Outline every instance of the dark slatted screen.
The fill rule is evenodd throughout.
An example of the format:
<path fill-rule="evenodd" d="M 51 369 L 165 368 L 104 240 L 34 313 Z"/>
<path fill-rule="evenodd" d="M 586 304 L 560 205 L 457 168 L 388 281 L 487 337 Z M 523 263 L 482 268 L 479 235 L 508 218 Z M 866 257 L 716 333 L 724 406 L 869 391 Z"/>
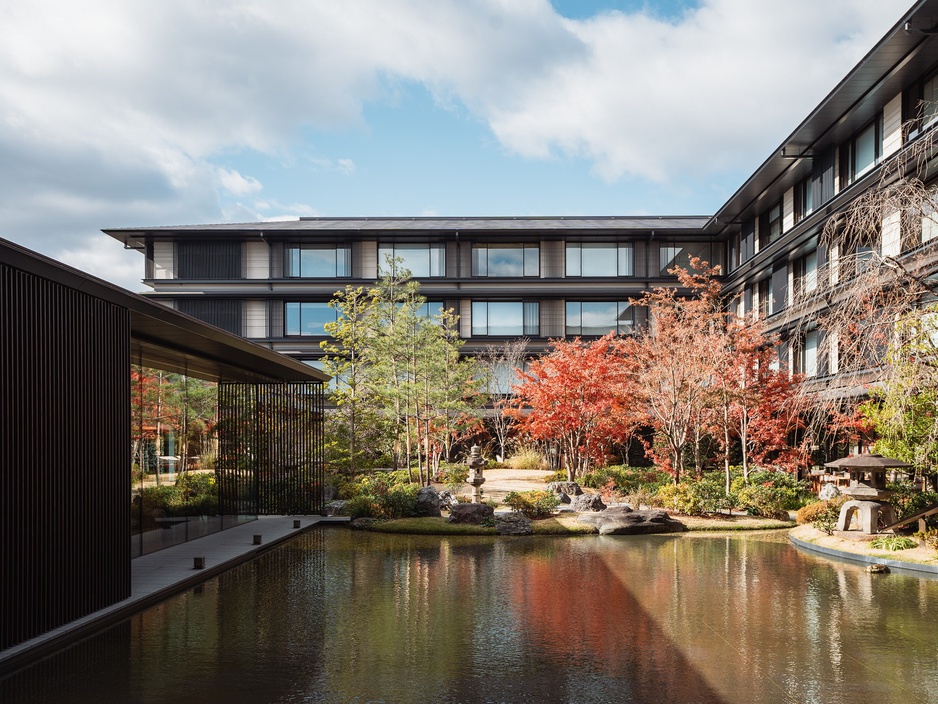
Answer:
<path fill-rule="evenodd" d="M 128 310 L 0 263 L 0 409 L 0 552 L 0 649 L 4 649 L 117 602 L 130 595 L 130 553 L 127 542 L 130 520 L 130 473 L 128 448 L 130 436 L 130 327 Z"/>
<path fill-rule="evenodd" d="M 319 514 L 323 507 L 323 440 L 322 436 L 323 386 L 318 383 L 249 384 L 223 383 L 219 385 L 219 453 L 216 469 L 218 478 L 220 510 L 226 515 L 273 514 Z"/>
<path fill-rule="evenodd" d="M 195 299 L 179 299 L 176 304 L 177 310 L 193 317 L 237 335 L 243 335 L 243 302 L 238 299 L 224 299 L 199 298 Z"/>
<path fill-rule="evenodd" d="M 177 241 L 175 245 L 178 269 L 177 277 L 181 279 L 243 279 L 242 266 L 242 246 L 240 242 L 192 241 Z"/>

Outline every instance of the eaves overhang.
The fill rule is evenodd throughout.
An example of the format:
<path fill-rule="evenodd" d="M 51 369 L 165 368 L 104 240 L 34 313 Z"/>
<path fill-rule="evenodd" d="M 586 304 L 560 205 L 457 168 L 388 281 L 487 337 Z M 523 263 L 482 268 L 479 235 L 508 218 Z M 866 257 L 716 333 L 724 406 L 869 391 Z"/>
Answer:
<path fill-rule="evenodd" d="M 581 216 L 531 216 L 527 217 L 361 217 L 301 218 L 297 220 L 249 223 L 231 223 L 133 228 L 106 228 L 103 232 L 123 243 L 126 248 L 143 249 L 147 239 L 205 238 L 248 239 L 271 237 L 281 239 L 293 237 L 420 237 L 460 235 L 482 235 L 496 237 L 521 237 L 537 235 L 581 236 L 612 236 L 653 233 L 664 236 L 703 235 L 703 228 L 710 216 L 613 216 L 603 217 Z"/>
<path fill-rule="evenodd" d="M 938 60 L 938 40 L 933 32 L 938 24 L 938 0 L 921 0 L 912 7 L 880 41 L 756 170 L 706 224 L 705 231 L 716 235 L 738 225 L 781 197 L 784 192 L 811 172 L 811 159 L 825 150 L 845 141 L 876 116 L 888 100 L 901 93 L 910 81 L 933 68 Z"/>
<path fill-rule="evenodd" d="M 130 317 L 130 350 L 133 363 L 214 381 L 231 381 L 248 383 L 297 382 L 327 382 L 329 376 L 309 366 L 167 307 L 3 239 L 0 239 L 0 260 L 9 266 L 51 281 L 128 310 Z"/>

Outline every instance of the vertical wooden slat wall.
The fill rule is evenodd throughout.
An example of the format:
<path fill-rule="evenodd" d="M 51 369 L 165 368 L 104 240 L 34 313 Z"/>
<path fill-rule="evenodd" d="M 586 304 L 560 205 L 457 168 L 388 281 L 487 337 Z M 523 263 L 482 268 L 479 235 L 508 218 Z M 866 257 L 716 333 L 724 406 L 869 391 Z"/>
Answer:
<path fill-rule="evenodd" d="M 127 541 L 130 521 L 130 479 L 128 449 L 130 434 L 130 323 L 128 310 L 48 280 L 0 263 L 0 479 L 0 649 L 4 649 L 124 599 L 130 595 L 130 553 Z"/>
<path fill-rule="evenodd" d="M 220 511 L 226 515 L 248 515 L 250 511 L 264 515 L 319 514 L 323 508 L 323 385 L 319 383 L 280 383 L 264 384 L 220 383 L 219 387 L 218 460 L 217 464 Z"/>

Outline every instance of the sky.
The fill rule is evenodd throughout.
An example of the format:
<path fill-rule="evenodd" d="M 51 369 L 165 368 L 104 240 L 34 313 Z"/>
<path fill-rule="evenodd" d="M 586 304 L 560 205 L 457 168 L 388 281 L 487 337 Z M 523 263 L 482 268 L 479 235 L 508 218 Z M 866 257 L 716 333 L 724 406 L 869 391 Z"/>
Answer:
<path fill-rule="evenodd" d="M 912 5 L 908 0 L 376 0 L 1 0 L 0 5 L 0 236 L 135 291 L 142 291 L 143 258 L 100 232 L 104 228 L 279 220 L 307 216 L 434 216 L 712 215 Z"/>

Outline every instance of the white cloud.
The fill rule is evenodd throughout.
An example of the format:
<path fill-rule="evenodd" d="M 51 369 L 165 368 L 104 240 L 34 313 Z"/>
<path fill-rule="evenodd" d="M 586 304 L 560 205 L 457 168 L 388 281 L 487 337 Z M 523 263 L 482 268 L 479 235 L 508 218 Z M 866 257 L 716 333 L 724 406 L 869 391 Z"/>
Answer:
<path fill-rule="evenodd" d="M 263 187 L 259 181 L 250 176 L 246 177 L 236 171 L 231 169 L 219 168 L 216 173 L 221 186 L 227 191 L 236 196 L 242 196 L 261 191 Z"/>
<path fill-rule="evenodd" d="M 364 124 L 364 105 L 397 98 L 397 85 L 417 83 L 428 87 L 443 110 L 455 106 L 488 125 L 505 150 L 531 158 L 582 157 L 606 180 L 630 176 L 666 182 L 681 173 L 710 174 L 755 167 L 906 9 L 909 0 L 707 0 L 670 23 L 645 14 L 604 13 L 584 22 L 564 19 L 544 0 L 376 0 L 193 3 L 187 0 L 144 3 L 121 0 L 5 0 L 0 11 L 0 235 L 48 253 L 87 263 L 99 249 L 101 227 L 160 225 L 316 213 L 309 204 L 280 205 L 265 171 L 263 202 L 226 204 L 226 198 L 245 199 L 262 191 L 259 177 L 225 162 L 225 155 L 249 152 L 283 159 L 295 151 L 323 154 L 329 150 L 301 144 L 310 127 L 320 131 Z M 352 158 L 324 159 L 336 179 L 357 172 Z"/>

